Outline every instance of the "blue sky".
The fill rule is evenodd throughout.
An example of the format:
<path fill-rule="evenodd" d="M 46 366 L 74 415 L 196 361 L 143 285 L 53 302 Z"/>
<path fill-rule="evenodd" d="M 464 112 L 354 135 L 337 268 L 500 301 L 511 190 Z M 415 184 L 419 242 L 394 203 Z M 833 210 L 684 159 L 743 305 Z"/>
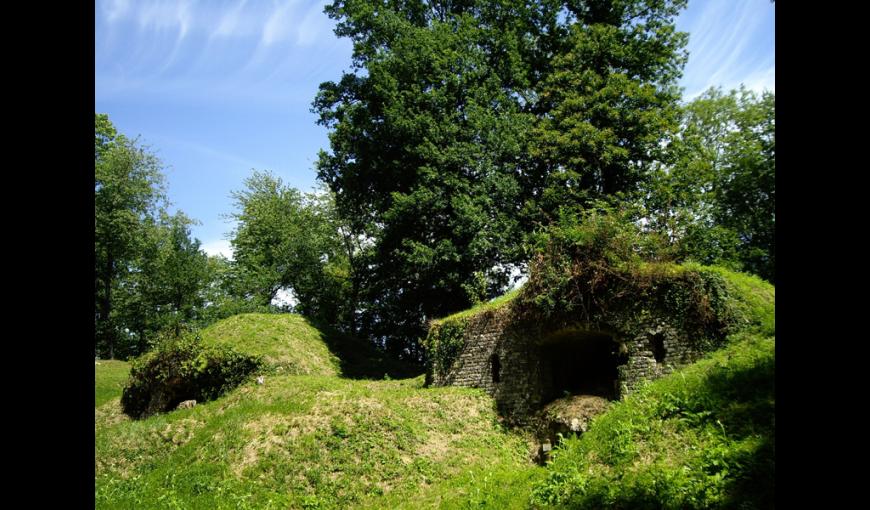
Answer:
<path fill-rule="evenodd" d="M 95 6 L 95 110 L 107 114 L 121 133 L 138 137 L 164 161 L 169 198 L 174 206 L 202 223 L 192 230 L 207 252 L 229 254 L 226 238 L 233 225 L 222 216 L 234 211 L 230 191 L 239 190 L 252 169 L 271 171 L 292 186 L 308 192 L 317 185 L 314 164 L 319 149 L 328 147 L 327 130 L 315 124 L 316 116 L 308 111 L 321 81 L 336 80 L 350 65 L 351 42 L 333 36 L 333 22 L 322 13 L 326 1 L 203 1 L 99 0 Z M 775 90 L 774 5 L 769 0 L 689 0 L 689 8 L 678 18 L 678 30 L 690 32 L 689 59 L 681 85 L 688 100 L 714 84 L 730 90 L 742 83 L 755 90 Z"/>

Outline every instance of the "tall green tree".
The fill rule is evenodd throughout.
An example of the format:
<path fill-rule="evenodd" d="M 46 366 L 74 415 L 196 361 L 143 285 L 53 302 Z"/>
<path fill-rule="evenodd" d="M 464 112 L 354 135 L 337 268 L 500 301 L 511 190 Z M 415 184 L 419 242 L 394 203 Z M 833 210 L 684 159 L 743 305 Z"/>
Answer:
<path fill-rule="evenodd" d="M 668 157 L 664 142 L 678 130 L 680 92 L 677 84 L 687 57 L 684 49 L 688 34 L 676 32 L 674 20 L 686 1 L 599 1 L 567 3 L 568 34 L 566 51 L 553 57 L 553 70 L 541 83 L 537 108 L 541 114 L 534 129 L 530 168 L 530 188 L 536 190 L 525 206 L 538 224 L 550 224 L 560 209 L 582 210 L 595 200 L 617 197 L 626 198 L 639 191 L 657 164 Z"/>
<path fill-rule="evenodd" d="M 150 300 L 162 317 L 163 327 L 169 327 L 174 331 L 176 336 L 180 335 L 182 325 L 193 322 L 197 317 L 197 313 L 204 305 L 206 287 L 209 283 L 209 274 L 208 257 L 200 248 L 200 240 L 191 237 L 190 227 L 196 223 L 180 211 L 172 215 L 164 214 L 158 234 L 156 255 L 146 273 L 150 273 Z"/>
<path fill-rule="evenodd" d="M 686 37 L 675 32 L 673 18 L 686 1 L 642 0 L 564 2 L 394 1 L 383 3 L 335 0 L 325 11 L 338 21 L 336 33 L 354 41 L 353 70 L 338 81 L 321 84 L 313 109 L 330 132 L 331 151 L 320 154 L 318 176 L 335 193 L 337 208 L 356 234 L 367 241 L 354 276 L 366 306 L 361 318 L 363 332 L 412 359 L 422 356 L 417 341 L 428 319 L 448 314 L 503 291 L 511 265 L 524 261 L 523 242 L 529 233 L 553 220 L 561 206 L 582 207 L 586 199 L 636 190 L 653 160 L 660 157 L 659 143 L 675 125 L 676 80 L 685 58 L 681 51 Z"/>
<path fill-rule="evenodd" d="M 126 272 L 128 267 L 143 249 L 143 230 L 147 220 L 155 215 L 163 196 L 163 177 L 161 173 L 161 161 L 137 142 L 117 133 L 106 115 L 95 114 L 95 311 L 96 347 L 98 351 L 106 352 L 110 358 L 114 357 L 115 342 L 120 330 L 114 310 L 112 293 L 117 284 L 118 277 Z"/>
<path fill-rule="evenodd" d="M 353 329 L 353 307 L 351 303 L 348 253 L 330 198 L 321 194 L 304 194 L 286 185 L 278 178 L 266 172 L 256 172 L 245 181 L 245 189 L 233 193 L 238 211 L 231 216 L 239 222 L 231 241 L 234 251 L 234 263 L 233 286 L 237 295 L 251 300 L 258 306 L 267 306 L 274 300 L 279 290 L 290 289 L 298 302 L 294 308 L 299 312 L 318 320 Z"/>
<path fill-rule="evenodd" d="M 742 87 L 726 93 L 714 87 L 685 106 L 682 115 L 682 127 L 671 148 L 675 157 L 673 164 L 662 167 L 649 192 L 649 204 L 653 212 L 654 226 L 670 233 L 684 257 L 711 264 L 724 265 L 754 273 L 775 283 L 775 93 L 765 92 L 759 95 Z"/>

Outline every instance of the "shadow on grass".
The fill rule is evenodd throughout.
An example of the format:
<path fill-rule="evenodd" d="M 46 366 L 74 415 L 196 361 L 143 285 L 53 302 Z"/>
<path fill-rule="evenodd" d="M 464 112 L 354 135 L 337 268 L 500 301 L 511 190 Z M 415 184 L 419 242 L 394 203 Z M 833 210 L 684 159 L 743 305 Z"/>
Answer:
<path fill-rule="evenodd" d="M 739 440 L 753 435 L 761 437 L 759 445 L 750 452 L 734 458 L 737 473 L 725 490 L 727 495 L 722 508 L 749 509 L 766 509 L 775 507 L 775 358 L 770 358 L 750 368 L 742 370 L 718 370 L 708 377 L 705 385 L 716 408 L 723 410 L 718 417 L 730 438 Z"/>

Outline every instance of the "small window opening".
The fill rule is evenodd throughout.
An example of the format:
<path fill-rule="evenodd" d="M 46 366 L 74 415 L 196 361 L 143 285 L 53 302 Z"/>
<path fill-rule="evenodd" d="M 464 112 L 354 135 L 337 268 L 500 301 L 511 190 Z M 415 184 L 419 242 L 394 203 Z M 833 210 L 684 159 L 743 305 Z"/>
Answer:
<path fill-rule="evenodd" d="M 500 383 L 500 373 L 501 367 L 499 358 L 497 354 L 493 354 L 490 359 L 491 363 L 492 371 L 492 379 L 493 383 Z"/>
<path fill-rule="evenodd" d="M 661 364 L 665 358 L 667 353 L 664 344 L 664 337 L 660 334 L 655 334 L 650 339 L 651 348 L 656 362 Z"/>

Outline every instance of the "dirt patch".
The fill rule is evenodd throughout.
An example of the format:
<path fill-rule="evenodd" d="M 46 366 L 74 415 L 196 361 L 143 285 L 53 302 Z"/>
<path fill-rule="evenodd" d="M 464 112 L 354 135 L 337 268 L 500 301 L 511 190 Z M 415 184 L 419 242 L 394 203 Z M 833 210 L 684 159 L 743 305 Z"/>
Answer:
<path fill-rule="evenodd" d="M 274 414 L 266 414 L 253 421 L 246 423 L 243 427 L 249 438 L 241 453 L 241 458 L 231 466 L 234 473 L 240 477 L 246 468 L 256 464 L 261 457 L 270 453 L 276 448 L 280 448 L 300 436 L 313 433 L 317 430 L 329 427 L 329 417 L 321 413 L 312 412 L 312 414 L 297 416 L 289 416 Z"/>
<path fill-rule="evenodd" d="M 538 445 L 533 452 L 533 460 L 539 463 L 543 463 L 548 459 L 552 448 L 560 442 L 561 438 L 581 434 L 587 431 L 593 418 L 603 413 L 610 407 L 611 401 L 596 395 L 573 395 L 555 400 L 545 406 L 538 414 L 535 420 L 535 426 Z"/>
<path fill-rule="evenodd" d="M 120 398 L 115 398 L 94 409 L 95 411 L 95 428 L 106 428 L 126 421 L 130 421 L 130 418 L 124 413 L 120 403 Z"/>
<path fill-rule="evenodd" d="M 581 433 L 587 431 L 591 419 L 607 410 L 611 402 L 599 396 L 591 395 L 574 395 L 553 401 L 542 409 L 542 418 L 552 425 L 566 429 L 570 432 Z"/>

